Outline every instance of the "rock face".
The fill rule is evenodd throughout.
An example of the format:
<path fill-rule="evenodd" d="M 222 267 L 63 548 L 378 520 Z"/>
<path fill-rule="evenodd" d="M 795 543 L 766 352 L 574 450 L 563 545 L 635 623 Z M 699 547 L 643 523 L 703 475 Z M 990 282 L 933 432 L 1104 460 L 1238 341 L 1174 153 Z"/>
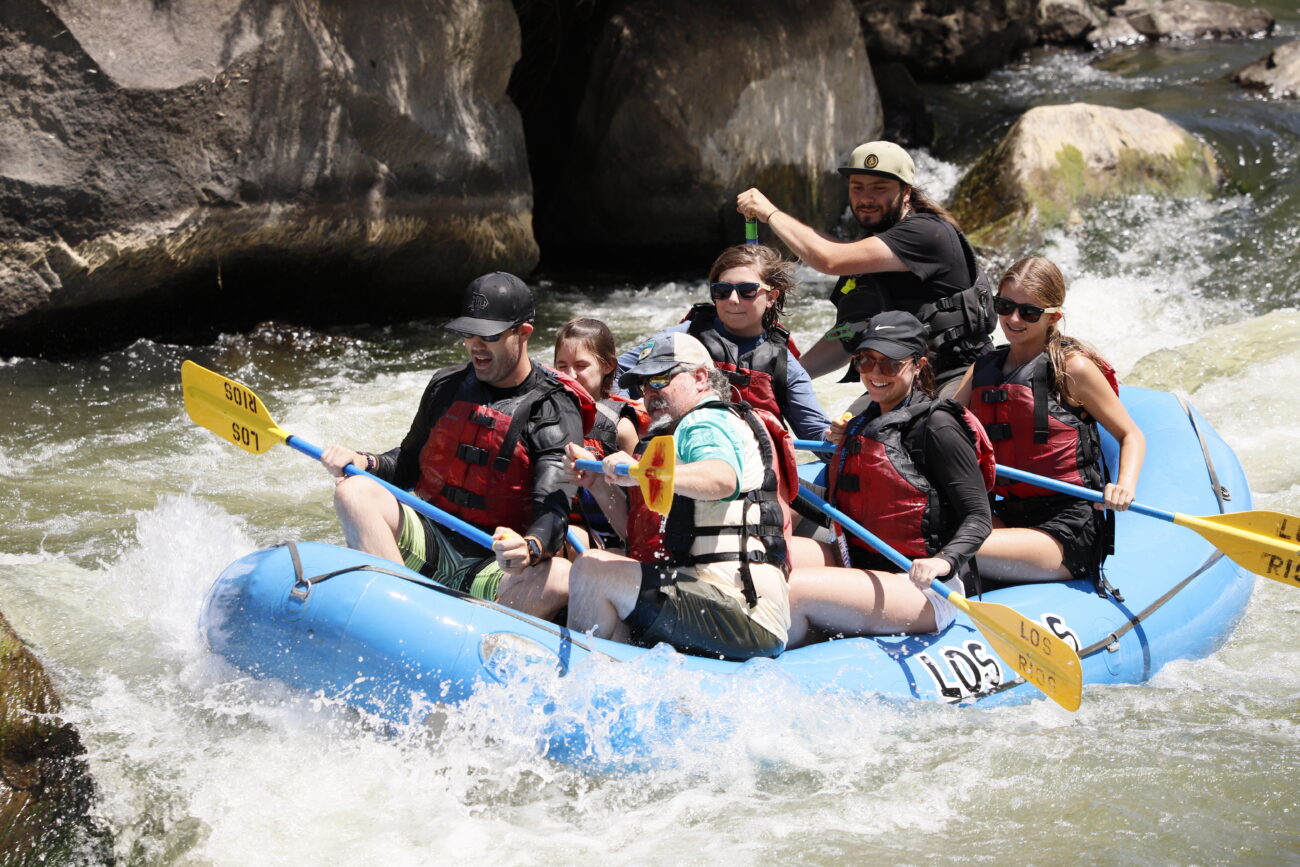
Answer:
<path fill-rule="evenodd" d="M 1265 58 L 1240 70 L 1233 75 L 1233 80 L 1248 88 L 1264 90 L 1274 97 L 1295 99 L 1300 98 L 1300 40 L 1281 46 Z"/>
<path fill-rule="evenodd" d="M 870 55 L 874 63 L 901 62 L 919 80 L 975 80 L 1005 64 L 1036 41 L 1035 0 L 854 0 Z"/>
<path fill-rule="evenodd" d="M 1208 195 L 1216 188 L 1221 176 L 1211 149 L 1179 126 L 1145 109 L 1123 110 L 1086 104 L 1036 107 L 1025 113 L 995 148 L 983 155 L 958 185 L 952 210 L 974 244 L 1012 246 L 1032 246 L 1046 229 L 1079 222 L 1079 212 L 1094 201 L 1141 193 L 1166 196 Z"/>
<path fill-rule="evenodd" d="M 213 318 L 227 323 L 347 304 L 348 315 L 325 318 L 361 320 L 384 314 L 448 312 L 467 280 L 489 269 L 528 272 L 538 258 L 531 223 L 531 189 L 518 114 L 506 96 L 506 84 L 519 51 L 518 23 L 508 0 L 469 0 L 454 5 L 392 0 L 382 10 L 341 0 L 3 0 L 0 11 L 0 268 L 0 353 L 79 350 L 113 332 L 142 333 L 152 317 L 172 317 L 183 306 L 195 326 Z"/>
<path fill-rule="evenodd" d="M 0 614 L 0 864 L 72 863 L 74 850 L 84 856 L 97 852 L 102 855 L 105 841 L 87 817 L 94 792 L 82 755 L 84 751 L 74 727 L 58 720 L 59 701 L 41 666 Z M 101 863 L 98 858 L 78 857 L 76 863 Z"/>
<path fill-rule="evenodd" d="M 1268 11 L 1211 0 L 1128 0 L 1122 3 L 1111 0 L 1038 0 L 1037 16 L 1042 41 L 1061 44 L 1089 43 L 1101 47 L 1151 40 L 1174 39 L 1237 38 L 1268 34 L 1275 26 L 1275 21 Z"/>
<path fill-rule="evenodd" d="M 736 193 L 755 185 L 814 225 L 830 225 L 844 204 L 844 183 L 835 170 L 854 145 L 877 136 L 881 128 L 881 110 L 856 17 L 848 1 L 793 0 L 768 5 L 732 0 L 705 3 L 683 0 L 642 3 L 629 0 L 613 10 L 598 41 L 564 176 L 551 208 L 538 219 L 542 242 L 596 259 L 709 262 L 719 249 L 743 239 L 741 220 L 733 205 Z"/>

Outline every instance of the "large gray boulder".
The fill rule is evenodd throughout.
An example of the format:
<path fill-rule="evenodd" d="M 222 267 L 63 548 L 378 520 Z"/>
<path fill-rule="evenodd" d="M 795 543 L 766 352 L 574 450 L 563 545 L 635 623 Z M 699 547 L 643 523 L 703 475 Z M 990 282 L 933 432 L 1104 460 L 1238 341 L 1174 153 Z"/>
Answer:
<path fill-rule="evenodd" d="M 567 164 L 551 208 L 539 218 L 539 229 L 548 247 L 603 258 L 699 261 L 744 238 L 734 196 L 747 187 L 758 186 L 792 212 L 819 225 L 831 225 L 844 205 L 844 182 L 835 170 L 853 146 L 880 134 L 881 110 L 857 19 L 848 0 L 753 3 L 747 0 L 630 2 L 614 8 L 598 41 Z"/>
<path fill-rule="evenodd" d="M 1037 40 L 1036 0 L 854 0 L 871 57 L 874 63 L 901 62 L 919 80 L 976 80 L 1006 64 Z"/>
<path fill-rule="evenodd" d="M 961 180 L 955 192 L 952 210 L 974 244 L 1019 248 L 1035 245 L 1046 229 L 1080 223 L 1082 211 L 1094 202 L 1136 194 L 1167 196 L 1208 196 L 1217 188 L 1221 175 L 1211 149 L 1175 123 L 1145 109 L 1126 110 L 1079 103 L 1033 108 L 1020 117 L 997 146 L 984 154 Z"/>
<path fill-rule="evenodd" d="M 84 750 L 74 726 L 59 718 L 60 702 L 43 667 L 0 613 L 0 863 L 7 867 L 43 863 L 100 863 L 92 854 L 105 855 L 106 838 L 89 817 L 95 789 L 84 762 Z"/>
<path fill-rule="evenodd" d="M 1281 46 L 1264 58 L 1240 70 L 1233 75 L 1233 80 L 1245 87 L 1265 91 L 1272 97 L 1296 99 L 1300 97 L 1300 40 Z"/>
<path fill-rule="evenodd" d="M 181 319 L 257 317 L 330 307 L 335 321 L 445 312 L 469 278 L 489 269 L 529 272 L 538 258 L 531 222 L 531 189 L 518 114 L 505 93 L 519 49 L 519 27 L 509 0 L 469 0 L 456 4 L 390 0 L 380 7 L 337 0 L 302 3 L 285 0 L 3 0 L 0 11 L 0 310 L 0 351 L 59 352 L 120 330 L 129 333 Z"/>
<path fill-rule="evenodd" d="M 1272 15 L 1265 10 L 1209 0 L 1130 0 L 1113 10 L 1113 14 L 1124 17 L 1137 32 L 1151 40 L 1168 39 L 1236 38 L 1264 35 L 1271 32 L 1276 23 Z"/>

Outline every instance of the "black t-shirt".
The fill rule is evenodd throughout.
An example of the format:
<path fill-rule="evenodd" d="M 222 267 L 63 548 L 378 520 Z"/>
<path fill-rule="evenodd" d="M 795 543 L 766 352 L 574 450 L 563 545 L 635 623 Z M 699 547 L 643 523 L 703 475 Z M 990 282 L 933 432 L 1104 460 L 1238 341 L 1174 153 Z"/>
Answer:
<path fill-rule="evenodd" d="M 915 213 L 877 236 L 907 267 L 908 271 L 875 273 L 840 278 L 833 290 L 830 299 L 837 309 L 837 322 L 861 322 L 884 310 L 901 310 L 913 313 L 922 305 L 965 290 L 974 282 L 976 275 L 971 273 L 957 230 L 943 218 L 930 213 Z"/>

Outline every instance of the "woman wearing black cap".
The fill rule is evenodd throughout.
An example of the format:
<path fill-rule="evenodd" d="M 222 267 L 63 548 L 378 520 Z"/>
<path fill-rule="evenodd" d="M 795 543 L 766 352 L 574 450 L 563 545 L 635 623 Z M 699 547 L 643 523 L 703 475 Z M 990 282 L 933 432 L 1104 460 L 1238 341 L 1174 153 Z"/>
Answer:
<path fill-rule="evenodd" d="M 841 440 L 831 461 L 827 499 L 913 561 L 910 573 L 899 573 L 887 559 L 859 539 L 837 534 L 838 549 L 800 538 L 800 562 L 808 562 L 809 546 L 818 545 L 822 565 L 797 568 L 790 575 L 791 624 L 788 648 L 838 636 L 931 632 L 945 629 L 955 616 L 953 606 L 928 587 L 934 578 L 960 583 L 992 525 L 986 485 L 991 484 L 992 463 L 984 440 L 984 460 L 977 450 L 979 424 L 954 401 L 933 399 L 933 375 L 926 357 L 926 328 L 910 313 L 890 310 L 869 319 L 852 360 L 872 402 L 845 425 L 835 424 Z"/>

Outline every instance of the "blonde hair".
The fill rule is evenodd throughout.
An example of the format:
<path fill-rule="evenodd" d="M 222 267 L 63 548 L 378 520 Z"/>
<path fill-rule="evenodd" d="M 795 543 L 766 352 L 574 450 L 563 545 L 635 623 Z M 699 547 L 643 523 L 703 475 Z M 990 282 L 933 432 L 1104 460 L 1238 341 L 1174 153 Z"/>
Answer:
<path fill-rule="evenodd" d="M 998 284 L 999 296 L 1005 287 L 1016 285 L 1039 305 L 1045 308 L 1064 306 L 1066 295 L 1065 279 L 1057 265 L 1044 257 L 1026 257 L 1015 262 L 1004 274 Z M 1110 366 L 1095 348 L 1082 340 L 1062 334 L 1059 328 L 1060 320 L 1052 319 L 1048 326 L 1046 349 L 1054 374 L 1054 388 L 1057 395 L 1063 397 L 1068 393 L 1066 366 L 1071 356 L 1081 354 L 1090 359 L 1103 372 Z"/>
<path fill-rule="evenodd" d="M 722 273 L 735 267 L 752 267 L 758 272 L 761 282 L 778 291 L 777 299 L 764 311 L 762 324 L 764 329 L 770 329 L 776 322 L 780 313 L 784 312 L 786 299 L 797 285 L 793 263 L 784 259 L 778 251 L 765 245 L 755 244 L 742 244 L 725 249 L 714 262 L 710 269 L 708 279 L 710 283 L 715 282 Z"/>

